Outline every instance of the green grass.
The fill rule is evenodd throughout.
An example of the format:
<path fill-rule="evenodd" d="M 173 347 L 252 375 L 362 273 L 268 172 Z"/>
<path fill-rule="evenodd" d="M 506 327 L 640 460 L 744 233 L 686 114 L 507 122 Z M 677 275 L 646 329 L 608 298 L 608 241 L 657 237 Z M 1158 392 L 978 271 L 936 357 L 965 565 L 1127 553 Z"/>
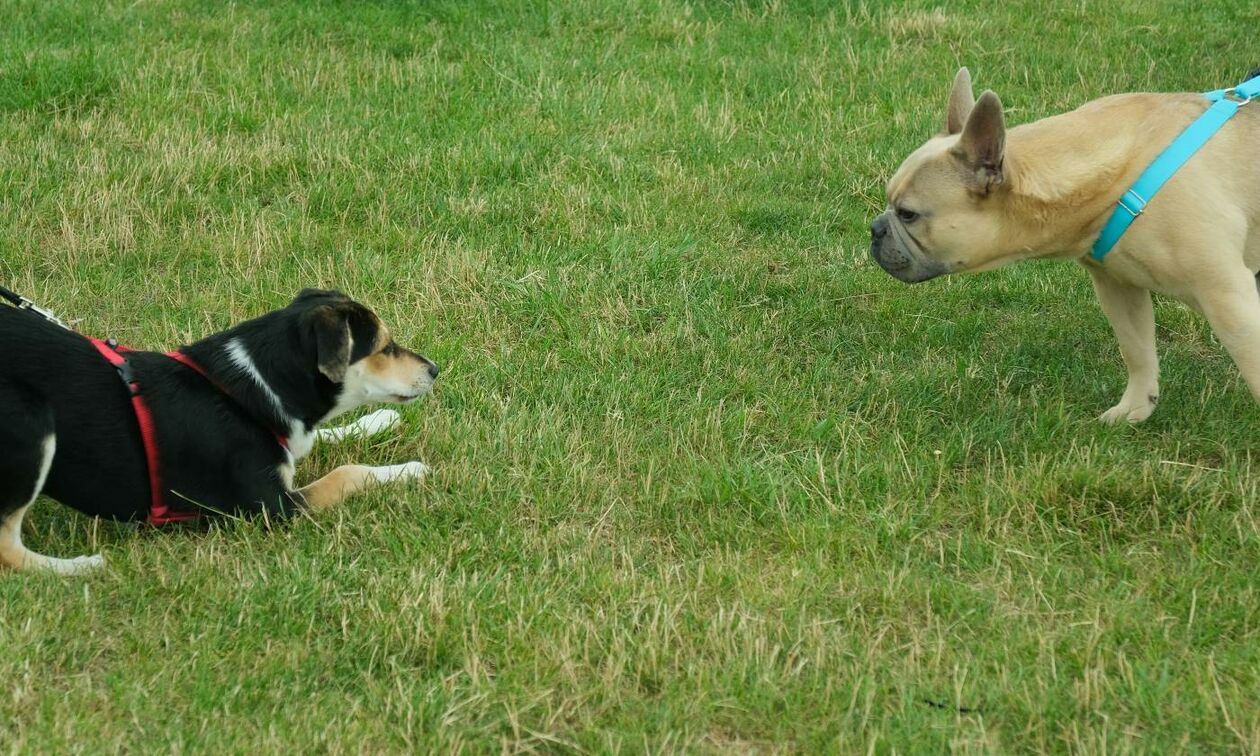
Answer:
<path fill-rule="evenodd" d="M 430 749 L 577 751 L 1260 751 L 1259 409 L 1206 324 L 1176 304 L 1159 305 L 1164 403 L 1144 426 L 1107 429 L 1093 419 L 1118 399 L 1125 378 L 1116 347 L 1083 273 L 1071 265 L 1037 264 L 907 288 L 868 261 L 866 226 L 898 161 L 940 125 L 950 76 L 959 63 L 1004 97 L 1012 123 L 1032 120 L 1118 90 L 1201 90 L 1234 82 L 1257 64 L 1254 2 L 854 2 L 593 0 L 589 2 L 4 2 L 0 27 L 0 281 L 51 306 L 85 331 L 155 348 L 178 344 L 284 303 L 302 286 L 338 286 L 378 310 L 400 338 L 445 366 L 437 389 L 393 436 L 318 449 L 298 471 L 302 483 L 341 463 L 426 460 L 436 472 L 423 487 L 379 489 L 277 532 L 231 523 L 207 533 L 161 532 L 93 522 L 46 500 L 28 518 L 27 543 L 57 557 L 102 550 L 109 569 L 86 580 L 0 575 L 0 747 L 17 751 L 366 752 Z"/>

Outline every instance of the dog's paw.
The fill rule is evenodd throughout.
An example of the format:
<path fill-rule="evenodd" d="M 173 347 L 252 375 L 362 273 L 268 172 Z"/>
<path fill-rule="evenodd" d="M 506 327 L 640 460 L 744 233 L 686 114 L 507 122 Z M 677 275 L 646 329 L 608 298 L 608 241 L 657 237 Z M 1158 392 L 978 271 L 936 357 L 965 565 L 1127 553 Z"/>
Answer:
<path fill-rule="evenodd" d="M 354 423 L 359 433 L 369 436 L 378 434 L 398 424 L 401 420 L 400 413 L 392 409 L 381 409 L 364 416 Z"/>
<path fill-rule="evenodd" d="M 53 572 L 63 576 L 82 576 L 100 570 L 105 566 L 105 560 L 101 554 L 87 556 L 80 556 L 69 559 L 62 559 L 52 560 L 48 566 Z"/>
<path fill-rule="evenodd" d="M 1112 425 L 1124 422 L 1135 424 L 1146 420 L 1154 411 L 1157 401 L 1157 397 L 1152 396 L 1136 402 L 1124 400 L 1101 415 L 1098 419 L 1105 424 Z"/>
<path fill-rule="evenodd" d="M 402 418 L 397 411 L 390 409 L 381 409 L 364 416 L 347 425 L 338 427 L 316 430 L 316 436 L 320 441 L 334 443 L 356 438 L 372 436 L 380 433 L 398 424 Z"/>
<path fill-rule="evenodd" d="M 410 480 L 421 480 L 429 474 L 430 468 L 426 465 L 418 461 L 414 461 L 396 465 L 384 466 L 372 468 L 372 475 L 379 482 L 383 483 Z"/>
<path fill-rule="evenodd" d="M 105 558 L 100 554 L 95 555 L 77 557 L 72 560 L 80 570 L 80 574 L 84 572 L 91 572 L 105 568 Z"/>

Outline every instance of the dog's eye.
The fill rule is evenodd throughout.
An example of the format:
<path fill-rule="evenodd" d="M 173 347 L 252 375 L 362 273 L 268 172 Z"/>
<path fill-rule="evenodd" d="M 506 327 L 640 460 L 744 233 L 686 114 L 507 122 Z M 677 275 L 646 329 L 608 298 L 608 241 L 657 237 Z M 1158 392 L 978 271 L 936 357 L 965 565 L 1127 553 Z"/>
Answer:
<path fill-rule="evenodd" d="M 898 208 L 896 211 L 897 218 L 903 223 L 911 223 L 920 217 L 919 213 L 913 211 L 905 208 Z"/>

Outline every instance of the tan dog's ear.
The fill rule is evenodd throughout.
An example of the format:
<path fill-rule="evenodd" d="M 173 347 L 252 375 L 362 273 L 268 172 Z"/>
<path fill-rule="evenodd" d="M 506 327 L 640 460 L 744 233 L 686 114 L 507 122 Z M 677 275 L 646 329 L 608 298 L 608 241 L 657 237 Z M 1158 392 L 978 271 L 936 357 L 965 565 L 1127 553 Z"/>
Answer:
<path fill-rule="evenodd" d="M 349 365 L 352 344 L 349 323 L 345 312 L 328 305 L 322 305 L 311 312 L 317 351 L 317 365 L 320 372 L 336 384 L 342 382 Z"/>
<path fill-rule="evenodd" d="M 967 176 L 969 189 L 980 194 L 987 194 L 1004 182 L 1003 165 L 1005 141 L 1005 129 L 1002 105 L 997 95 L 991 91 L 985 91 L 969 114 L 958 143 L 951 151 L 954 158 L 960 161 Z"/>
<path fill-rule="evenodd" d="M 948 135 L 958 134 L 962 131 L 970 113 L 975 105 L 971 78 L 967 67 L 961 67 L 957 72 L 954 79 L 948 105 L 944 133 Z"/>

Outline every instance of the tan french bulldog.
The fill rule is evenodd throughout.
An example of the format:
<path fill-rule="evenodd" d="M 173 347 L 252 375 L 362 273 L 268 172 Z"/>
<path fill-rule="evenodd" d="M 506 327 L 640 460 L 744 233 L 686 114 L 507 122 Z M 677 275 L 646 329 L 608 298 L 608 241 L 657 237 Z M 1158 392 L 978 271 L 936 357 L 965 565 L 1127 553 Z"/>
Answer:
<path fill-rule="evenodd" d="M 1153 412 L 1159 396 L 1152 290 L 1175 297 L 1203 313 L 1239 368 L 1256 399 L 1260 402 L 1260 298 L 1256 278 L 1260 265 L 1260 101 L 1242 108 L 1155 196 L 1101 264 L 1090 257 L 1091 246 L 1122 195 L 1170 142 L 1209 106 L 1200 94 L 1123 94 L 1095 100 L 1074 111 L 1006 130 L 1001 102 L 991 90 L 974 99 L 969 71 L 962 67 L 954 79 L 943 130 L 906 158 L 887 185 L 888 208 L 873 221 L 871 255 L 887 272 L 905 283 L 921 282 L 943 274 L 993 269 L 1016 261 L 1037 258 L 1076 260 L 1090 273 L 1098 299 L 1115 332 L 1128 370 L 1128 385 L 1119 403 L 1101 415 L 1103 422 L 1141 422 Z"/>

